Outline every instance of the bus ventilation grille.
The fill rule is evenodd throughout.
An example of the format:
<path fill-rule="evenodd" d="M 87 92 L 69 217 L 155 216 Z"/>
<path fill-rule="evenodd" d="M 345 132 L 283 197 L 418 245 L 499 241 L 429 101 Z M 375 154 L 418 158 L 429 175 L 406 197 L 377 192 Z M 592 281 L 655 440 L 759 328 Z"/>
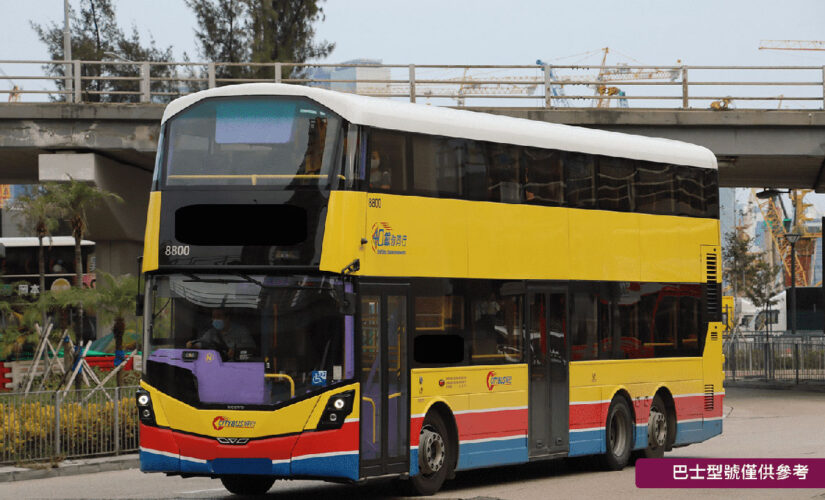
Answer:
<path fill-rule="evenodd" d="M 711 383 L 710 385 L 705 385 L 704 406 L 705 412 L 714 410 L 714 387 Z"/>
<path fill-rule="evenodd" d="M 706 255 L 706 299 L 707 311 L 710 321 L 721 321 L 721 284 L 717 283 L 716 279 L 718 267 L 718 255 L 714 252 L 708 252 Z"/>

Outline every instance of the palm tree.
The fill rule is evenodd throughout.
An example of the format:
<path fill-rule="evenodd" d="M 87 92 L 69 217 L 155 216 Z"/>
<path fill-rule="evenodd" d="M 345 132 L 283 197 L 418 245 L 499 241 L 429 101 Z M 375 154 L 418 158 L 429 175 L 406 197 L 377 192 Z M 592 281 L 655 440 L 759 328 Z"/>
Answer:
<path fill-rule="evenodd" d="M 22 222 L 18 225 L 25 234 L 32 230 L 38 238 L 38 260 L 39 288 L 41 292 L 45 291 L 45 259 L 43 241 L 44 237 L 51 236 L 53 231 L 57 229 L 59 212 L 55 197 L 55 183 L 48 183 L 36 186 L 29 187 L 23 195 L 18 196 L 9 208 L 19 212 Z"/>
<path fill-rule="evenodd" d="M 85 308 L 93 308 L 97 311 L 98 317 L 106 323 L 112 322 L 112 332 L 114 337 L 116 353 L 123 351 L 123 338 L 125 330 L 125 319 L 135 313 L 135 289 L 137 285 L 137 278 L 130 275 L 125 275 L 116 277 L 103 271 L 97 271 L 97 283 L 95 288 L 91 289 L 76 288 L 55 294 L 56 301 L 65 306 L 81 306 Z M 123 370 L 117 373 L 117 385 L 122 385 Z"/>
<path fill-rule="evenodd" d="M 54 194 L 57 207 L 62 218 L 70 224 L 75 243 L 75 287 L 82 288 L 83 271 L 81 251 L 81 241 L 88 228 L 88 222 L 87 211 L 108 200 L 123 202 L 122 198 L 118 195 L 98 187 L 75 180 L 69 177 L 69 181 L 55 184 L 56 188 Z"/>

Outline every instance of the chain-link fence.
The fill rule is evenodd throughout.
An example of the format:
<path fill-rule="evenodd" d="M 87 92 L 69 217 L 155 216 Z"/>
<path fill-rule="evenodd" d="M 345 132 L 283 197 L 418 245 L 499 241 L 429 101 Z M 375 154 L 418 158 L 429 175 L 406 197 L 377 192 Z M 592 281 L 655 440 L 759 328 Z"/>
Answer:
<path fill-rule="evenodd" d="M 65 395 L 59 392 L 0 393 L 0 464 L 6 464 L 114 454 L 138 450 L 138 421 L 135 398 L 136 386 L 116 388 L 70 390 Z"/>
<path fill-rule="evenodd" d="M 774 381 L 787 381 L 797 383 L 801 381 L 812 381 L 825 382 L 825 337 L 815 337 L 792 339 L 781 337 L 762 337 L 738 338 L 727 342 L 725 348 L 725 368 L 726 378 L 730 380 L 759 379 Z"/>

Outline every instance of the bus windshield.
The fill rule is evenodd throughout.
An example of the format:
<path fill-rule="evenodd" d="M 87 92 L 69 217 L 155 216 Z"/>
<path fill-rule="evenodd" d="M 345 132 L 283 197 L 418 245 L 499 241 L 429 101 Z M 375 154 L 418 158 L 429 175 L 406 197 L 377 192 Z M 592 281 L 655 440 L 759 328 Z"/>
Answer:
<path fill-rule="evenodd" d="M 353 376 L 352 339 L 352 317 L 346 317 L 339 312 L 336 298 L 343 289 L 337 279 L 319 276 L 213 275 L 176 274 L 151 278 L 151 315 L 147 335 L 151 353 L 146 366 L 146 381 L 189 404 L 232 404 L 271 405 L 318 390 Z"/>
<path fill-rule="evenodd" d="M 206 99 L 169 120 L 165 135 L 165 181 L 167 186 L 216 186 L 221 185 L 244 186 L 325 186 L 329 183 L 341 139 L 341 118 L 319 105 L 306 99 L 289 97 L 254 96 L 253 97 Z"/>

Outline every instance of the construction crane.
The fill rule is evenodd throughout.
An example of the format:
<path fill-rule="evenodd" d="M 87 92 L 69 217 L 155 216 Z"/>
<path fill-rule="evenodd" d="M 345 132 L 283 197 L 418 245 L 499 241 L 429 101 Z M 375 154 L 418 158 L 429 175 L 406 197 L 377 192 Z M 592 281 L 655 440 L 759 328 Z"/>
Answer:
<path fill-rule="evenodd" d="M 812 190 L 790 190 L 788 194 L 793 206 L 793 214 L 789 214 L 778 194 L 764 198 L 756 196 L 757 190 L 752 188 L 752 193 L 757 201 L 772 241 L 782 262 L 782 266 L 785 273 L 785 281 L 786 286 L 790 285 L 791 265 L 796 267 L 796 286 L 809 286 L 813 278 L 812 259 L 815 252 L 816 242 L 821 236 L 821 232 L 817 233 L 810 230 L 810 219 L 807 215 L 807 209 L 812 205 L 804 202 L 804 198 Z M 796 261 L 791 263 L 791 246 L 786 237 L 789 232 L 794 232 L 801 235 L 796 245 Z"/>
<path fill-rule="evenodd" d="M 825 41 L 805 40 L 761 40 L 760 43 L 759 50 L 787 50 L 810 51 L 825 51 Z"/>

